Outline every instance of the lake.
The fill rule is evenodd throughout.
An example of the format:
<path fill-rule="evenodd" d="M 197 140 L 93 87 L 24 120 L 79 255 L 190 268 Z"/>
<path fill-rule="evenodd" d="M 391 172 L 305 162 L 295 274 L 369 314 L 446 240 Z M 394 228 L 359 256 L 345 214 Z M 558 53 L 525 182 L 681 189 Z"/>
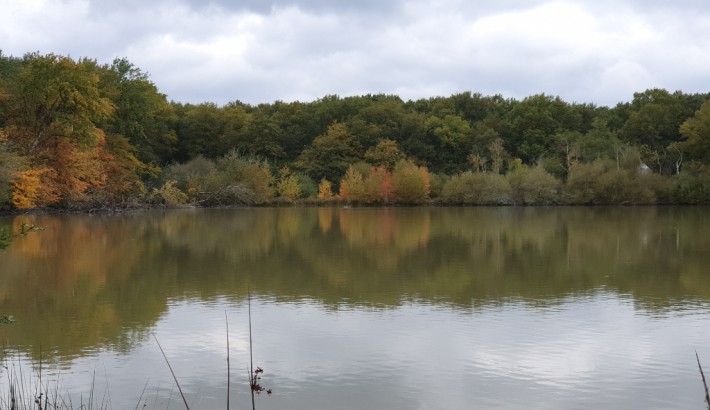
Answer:
<path fill-rule="evenodd" d="M 159 341 L 192 410 L 226 408 L 229 352 L 231 408 L 249 407 L 249 304 L 251 308 L 253 364 L 265 370 L 259 383 L 275 393 L 256 396 L 258 409 L 467 409 L 472 408 L 551 409 L 706 408 L 695 352 L 710 374 L 710 209 L 702 207 L 583 208 L 577 207 L 425 208 L 279 208 L 193 209 L 133 212 L 114 215 L 21 215 L 0 220 L 0 225 L 35 224 L 45 229 L 17 239 L 0 254 L 0 316 L 12 314 L 17 322 L 0 326 L 5 367 L 0 370 L 0 397 L 7 397 L 8 379 L 21 373 L 28 386 L 37 383 L 41 359 L 42 381 L 76 405 L 92 398 L 113 408 L 184 409 L 184 405 L 159 346 Z"/>

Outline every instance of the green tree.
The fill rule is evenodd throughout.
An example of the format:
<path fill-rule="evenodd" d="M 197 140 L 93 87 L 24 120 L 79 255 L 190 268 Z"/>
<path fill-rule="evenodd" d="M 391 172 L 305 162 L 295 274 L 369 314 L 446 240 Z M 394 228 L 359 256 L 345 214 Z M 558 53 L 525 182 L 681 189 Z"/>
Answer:
<path fill-rule="evenodd" d="M 103 138 L 96 125 L 113 114 L 115 106 L 108 98 L 103 96 L 99 86 L 100 79 L 97 73 L 95 61 L 87 60 L 75 61 L 69 58 L 51 54 L 45 55 L 31 54 L 25 57 L 26 62 L 18 76 L 17 81 L 9 92 L 11 96 L 8 105 L 8 137 L 25 155 L 34 154 L 39 150 L 51 149 L 57 139 L 64 139 L 82 146 L 96 146 Z"/>
<path fill-rule="evenodd" d="M 482 151 L 497 139 L 501 137 L 498 132 L 493 128 L 482 121 L 474 123 L 471 129 L 472 139 L 472 147 L 473 151 L 478 152 Z"/>
<path fill-rule="evenodd" d="M 356 161 L 360 158 L 359 146 L 353 138 L 347 127 L 344 123 L 333 123 L 328 129 L 326 133 L 315 138 L 311 145 L 305 149 L 299 156 L 294 166 L 304 171 L 307 175 L 316 180 L 325 178 L 331 181 L 336 181 L 344 174 L 350 164 Z"/>
<path fill-rule="evenodd" d="M 565 169 L 565 173 L 568 172 L 572 164 L 578 161 L 581 154 L 581 149 L 579 141 L 582 139 L 582 134 L 577 131 L 565 131 L 556 135 L 555 134 L 556 143 L 563 160 L 563 162 Z"/>
<path fill-rule="evenodd" d="M 276 162 L 282 161 L 286 159 L 286 153 L 282 145 L 284 129 L 280 126 L 274 118 L 262 111 L 258 111 L 250 116 L 251 117 L 246 126 L 237 136 L 235 143 L 239 149 L 249 154 L 269 159 Z"/>
<path fill-rule="evenodd" d="M 583 136 L 577 139 L 576 144 L 578 147 L 580 159 L 585 162 L 591 162 L 600 158 L 614 158 L 618 147 L 623 146 L 618 137 L 617 132 L 613 130 L 609 127 L 609 119 L 604 116 L 599 116 L 592 122 L 592 126 L 590 130 L 586 132 Z"/>
<path fill-rule="evenodd" d="M 404 154 L 399 149 L 395 141 L 388 139 L 381 139 L 377 144 L 366 151 L 364 157 L 366 161 L 373 165 L 382 166 L 391 171 L 399 160 L 404 159 Z"/>
<path fill-rule="evenodd" d="M 472 144 L 472 135 L 471 128 L 468 122 L 460 117 L 455 115 L 447 115 L 442 118 L 436 116 L 432 116 L 425 122 L 424 126 L 427 131 L 435 136 L 438 147 L 437 151 L 438 167 L 445 172 L 450 173 L 458 171 L 465 167 L 467 153 L 471 152 Z"/>
<path fill-rule="evenodd" d="M 101 79 L 100 86 L 105 96 L 109 97 L 116 108 L 114 114 L 105 120 L 101 125 L 108 135 L 118 135 L 126 137 L 135 150 L 136 157 L 143 162 L 149 163 L 164 164 L 170 160 L 177 150 L 177 139 L 171 123 L 172 119 L 171 106 L 167 103 L 166 96 L 158 92 L 157 87 L 149 80 L 148 75 L 135 66 L 125 58 L 116 58 L 110 66 L 103 66 L 99 71 Z"/>
<path fill-rule="evenodd" d="M 10 151 L 6 134 L 0 128 L 0 209 L 6 209 L 11 207 L 12 201 L 12 185 L 18 172 L 26 169 L 26 159 L 11 150 Z"/>
<path fill-rule="evenodd" d="M 185 107 L 185 112 L 180 118 L 177 133 L 180 149 L 179 158 L 182 160 L 188 160 L 201 155 L 206 157 L 215 159 L 224 155 L 231 148 L 231 144 L 225 138 L 225 131 L 227 128 L 227 119 L 222 110 L 213 103 L 205 103 L 196 105 L 189 105 Z"/>
<path fill-rule="evenodd" d="M 554 136 L 566 130 L 573 131 L 582 129 L 582 119 L 580 113 L 558 97 L 554 97 L 543 94 L 528 97 L 513 105 L 506 117 L 506 131 L 502 138 L 513 148 L 512 155 L 521 158 L 526 163 L 533 163 L 550 152 L 554 151 L 553 146 L 555 142 Z"/>
<path fill-rule="evenodd" d="M 650 89 L 640 93 L 635 93 L 634 98 L 630 105 L 630 110 L 628 118 L 619 132 L 620 138 L 629 143 L 637 145 L 647 145 L 650 149 L 658 151 L 672 143 L 679 140 L 679 128 L 685 119 L 684 109 L 681 92 L 672 94 L 663 89 Z"/>
<path fill-rule="evenodd" d="M 696 160 L 706 164 L 710 164 L 710 100 L 705 102 L 695 114 L 684 122 L 680 127 L 680 133 L 686 139 L 681 143 L 683 149 L 688 155 L 689 159 Z"/>
<path fill-rule="evenodd" d="M 274 141 L 281 147 L 285 156 L 285 161 L 291 162 L 295 160 L 301 152 L 303 148 L 311 143 L 315 136 L 322 134 L 328 127 L 321 126 L 315 112 L 315 107 L 313 103 L 294 102 L 288 103 L 277 101 L 267 110 L 268 114 L 281 130 Z M 263 107 L 259 106 L 256 111 L 260 111 Z"/>
<path fill-rule="evenodd" d="M 395 140 L 400 140 L 403 132 L 402 124 L 405 113 L 403 107 L 403 102 L 399 97 L 379 94 L 364 96 L 366 104 L 351 118 L 347 122 L 348 127 L 360 145 L 364 148 L 369 148 L 375 145 L 377 141 L 388 138 Z"/>

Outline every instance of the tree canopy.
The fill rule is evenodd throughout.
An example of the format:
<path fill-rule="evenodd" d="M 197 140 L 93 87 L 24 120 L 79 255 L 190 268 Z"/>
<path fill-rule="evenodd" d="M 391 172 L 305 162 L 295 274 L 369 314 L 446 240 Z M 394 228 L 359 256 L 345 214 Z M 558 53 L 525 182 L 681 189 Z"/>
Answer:
<path fill-rule="evenodd" d="M 348 201 L 374 203 L 439 201 L 449 203 L 519 203 L 710 203 L 710 93 L 696 94 L 654 89 L 634 93 L 631 101 L 608 107 L 569 102 L 546 94 L 533 95 L 520 100 L 471 92 L 406 101 L 394 95 L 326 96 L 312 102 L 276 102 L 252 105 L 236 100 L 221 107 L 213 103 L 189 104 L 168 101 L 145 72 L 123 57 L 103 65 L 94 60 L 35 53 L 16 58 L 0 53 L 0 209 L 45 207 L 86 208 L 166 203 L 166 198 L 205 203 L 205 198 L 235 198 L 236 203 L 257 203 L 282 198 L 286 203 L 309 197 L 314 201 L 337 200 L 344 180 Z M 353 190 L 361 177 L 365 188 Z M 234 173 L 237 165 L 246 172 Z M 610 194 L 621 189 L 625 194 Z"/>

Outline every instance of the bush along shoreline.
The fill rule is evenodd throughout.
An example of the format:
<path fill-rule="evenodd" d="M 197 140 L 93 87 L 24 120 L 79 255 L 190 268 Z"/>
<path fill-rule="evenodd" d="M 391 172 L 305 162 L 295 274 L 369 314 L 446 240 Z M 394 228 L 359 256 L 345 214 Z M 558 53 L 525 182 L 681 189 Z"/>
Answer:
<path fill-rule="evenodd" d="M 706 190 L 710 190 L 702 181 L 682 175 L 666 177 L 629 163 L 619 167 L 611 160 L 598 160 L 588 164 L 573 164 L 567 180 L 563 182 L 547 171 L 542 165 L 530 166 L 518 164 L 505 174 L 477 171 L 467 171 L 450 176 L 430 173 L 426 167 L 417 165 L 411 160 L 401 160 L 391 169 L 362 162 L 348 166 L 344 175 L 337 183 L 323 179 L 317 184 L 307 176 L 283 167 L 274 174 L 266 162 L 231 153 L 216 161 L 200 157 L 186 163 L 167 166 L 154 187 L 143 195 L 129 198 L 117 204 L 87 202 L 77 203 L 70 207 L 46 207 L 30 209 L 7 209 L 2 213 L 45 212 L 69 212 L 86 213 L 158 208 L 204 207 L 275 206 L 478 206 L 657 205 L 695 205 L 708 203 L 698 198 Z"/>

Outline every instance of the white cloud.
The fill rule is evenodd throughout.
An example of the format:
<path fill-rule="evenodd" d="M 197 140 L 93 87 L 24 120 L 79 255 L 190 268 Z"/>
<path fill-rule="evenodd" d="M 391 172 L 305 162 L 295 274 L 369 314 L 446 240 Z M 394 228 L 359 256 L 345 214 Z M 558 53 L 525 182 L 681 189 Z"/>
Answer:
<path fill-rule="evenodd" d="M 632 93 L 652 86 L 689 92 L 707 92 L 710 87 L 710 74 L 705 69 L 710 61 L 710 4 L 692 0 L 670 4 L 666 2 L 557 0 L 468 2 L 463 0 L 390 2 L 367 2 L 356 7 L 350 2 L 301 1 L 243 2 L 177 2 L 157 1 L 148 3 L 76 0 L 11 0 L 0 4 L 0 36 L 4 53 L 18 55 L 35 50 L 96 58 L 102 63 L 123 55 L 149 74 L 158 87 L 172 99 L 189 102 L 210 101 L 221 103 L 237 99 L 253 103 L 281 100 L 312 100 L 327 94 L 395 93 L 406 99 L 444 95 L 469 90 L 521 98 L 539 92 L 558 95 L 567 100 L 608 105 L 632 98 Z"/>

